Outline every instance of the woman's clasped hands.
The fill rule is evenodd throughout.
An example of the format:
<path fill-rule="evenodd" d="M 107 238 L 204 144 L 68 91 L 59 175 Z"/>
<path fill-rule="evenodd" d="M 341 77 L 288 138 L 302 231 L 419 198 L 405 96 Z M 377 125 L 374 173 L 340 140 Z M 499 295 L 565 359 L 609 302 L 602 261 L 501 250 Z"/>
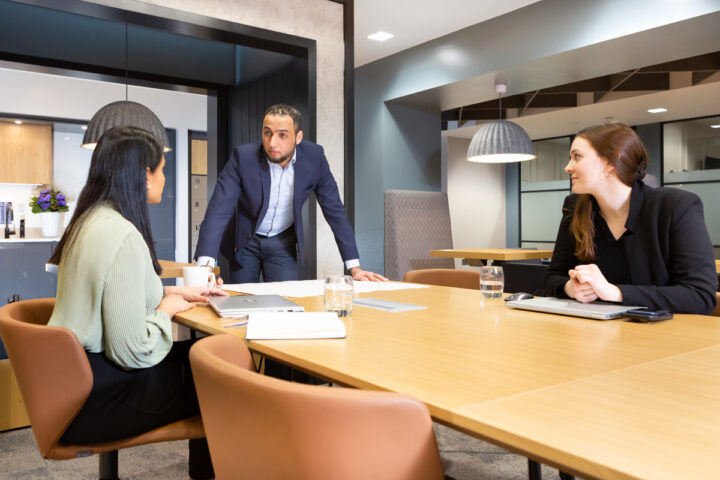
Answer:
<path fill-rule="evenodd" d="M 569 297 L 574 298 L 582 303 L 589 303 L 598 299 L 610 302 L 622 302 L 622 293 L 618 287 L 608 282 L 596 264 L 587 264 L 585 265 L 578 265 L 573 269 L 568 272 L 570 278 L 565 285 L 565 292 Z"/>

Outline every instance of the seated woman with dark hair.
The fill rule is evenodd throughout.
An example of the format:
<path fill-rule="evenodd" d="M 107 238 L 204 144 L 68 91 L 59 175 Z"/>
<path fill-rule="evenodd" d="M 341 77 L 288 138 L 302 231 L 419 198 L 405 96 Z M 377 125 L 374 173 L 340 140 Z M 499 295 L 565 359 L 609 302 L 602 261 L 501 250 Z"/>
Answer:
<path fill-rule="evenodd" d="M 182 419 L 198 415 L 199 408 L 189 365 L 188 353 L 191 342 L 172 342 L 171 319 L 175 314 L 193 308 L 195 302 L 207 302 L 207 295 L 228 295 L 215 287 L 163 287 L 159 275 L 161 268 L 156 258 L 147 203 L 160 203 L 165 181 L 163 170 L 165 162 L 160 145 L 150 133 L 142 129 L 124 126 L 110 129 L 102 136 L 93 154 L 87 181 L 78 199 L 76 210 L 68 227 L 49 261 L 58 265 L 58 291 L 54 311 L 48 324 L 72 329 L 86 350 L 93 375 L 92 390 L 84 406 L 63 434 L 62 441 L 69 444 L 97 443 L 130 437 Z M 205 439 L 190 440 L 190 474 L 192 478 L 211 478 L 213 474 Z"/>
<path fill-rule="evenodd" d="M 569 297 L 585 303 L 597 300 L 645 306 L 651 309 L 666 309 L 675 313 L 709 314 L 714 308 L 717 283 L 712 246 L 704 220 L 702 202 L 696 194 L 673 188 L 652 188 L 643 183 L 648 160 L 644 145 L 635 132 L 625 124 L 611 123 L 586 129 L 579 132 L 572 143 L 569 162 L 564 170 L 571 175 L 572 194 L 565 199 L 563 215 L 546 281 L 547 296 Z"/>

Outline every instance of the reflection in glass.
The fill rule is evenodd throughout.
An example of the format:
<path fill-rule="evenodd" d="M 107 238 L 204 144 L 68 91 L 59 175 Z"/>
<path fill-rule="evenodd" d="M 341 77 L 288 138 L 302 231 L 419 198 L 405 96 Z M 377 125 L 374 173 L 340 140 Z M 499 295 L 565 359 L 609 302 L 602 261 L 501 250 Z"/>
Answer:
<path fill-rule="evenodd" d="M 537 154 L 537 159 L 521 163 L 521 181 L 523 186 L 522 190 L 526 190 L 525 185 L 538 182 L 553 182 L 563 180 L 567 183 L 562 188 L 569 188 L 568 174 L 563 170 L 568 161 L 570 145 L 570 137 L 561 137 L 545 140 L 536 141 L 532 142 Z M 538 188 L 530 188 L 529 189 L 535 190 Z"/>
<path fill-rule="evenodd" d="M 720 128 L 712 128 L 720 123 L 720 117 L 699 119 L 663 124 L 663 150 L 665 183 L 693 181 L 720 180 Z"/>

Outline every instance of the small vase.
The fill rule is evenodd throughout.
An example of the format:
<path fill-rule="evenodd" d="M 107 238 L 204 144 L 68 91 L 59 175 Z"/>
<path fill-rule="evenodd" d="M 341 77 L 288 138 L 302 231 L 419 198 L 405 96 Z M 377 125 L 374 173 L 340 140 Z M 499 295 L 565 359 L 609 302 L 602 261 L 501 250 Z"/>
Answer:
<path fill-rule="evenodd" d="M 61 212 L 45 212 L 40 214 L 42 223 L 42 235 L 45 237 L 57 237 L 59 228 L 60 218 Z"/>

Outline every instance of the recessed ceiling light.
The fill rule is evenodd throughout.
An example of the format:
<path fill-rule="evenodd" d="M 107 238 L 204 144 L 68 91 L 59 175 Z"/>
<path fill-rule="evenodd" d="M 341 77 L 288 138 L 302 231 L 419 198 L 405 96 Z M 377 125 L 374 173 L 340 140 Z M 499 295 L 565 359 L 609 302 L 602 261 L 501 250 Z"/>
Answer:
<path fill-rule="evenodd" d="M 659 107 L 661 108 L 654 108 L 646 110 L 648 111 L 648 112 L 653 114 L 666 112 L 668 110 L 664 108 Z"/>
<path fill-rule="evenodd" d="M 81 128 L 83 129 L 81 130 L 87 130 L 87 125 L 83 125 Z"/>
<path fill-rule="evenodd" d="M 710 129 L 711 128 L 717 129 L 720 128 L 720 124 L 715 124 L 717 125 L 710 125 Z"/>
<path fill-rule="evenodd" d="M 377 32 L 373 34 L 369 35 L 368 34 L 368 38 L 374 40 L 382 42 L 394 37 L 394 35 L 393 34 L 380 31 Z"/>
<path fill-rule="evenodd" d="M 15 120 L 14 123 L 19 125 L 23 123 L 21 120 Z"/>

